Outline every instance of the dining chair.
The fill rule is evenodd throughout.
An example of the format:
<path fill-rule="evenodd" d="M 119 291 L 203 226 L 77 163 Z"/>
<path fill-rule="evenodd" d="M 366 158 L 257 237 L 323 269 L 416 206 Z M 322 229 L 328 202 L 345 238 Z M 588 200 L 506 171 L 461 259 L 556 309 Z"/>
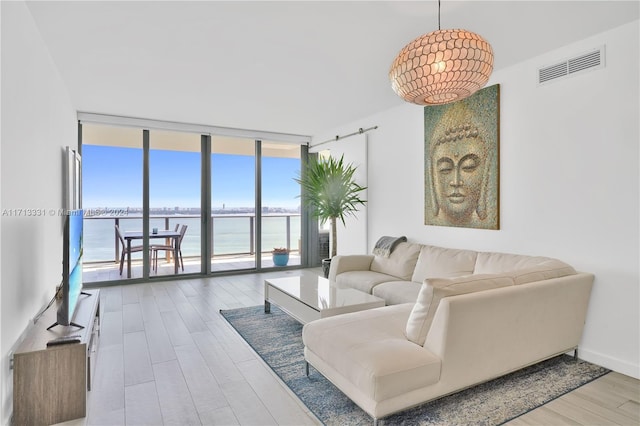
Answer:
<path fill-rule="evenodd" d="M 154 262 L 153 258 L 154 260 L 153 254 L 154 256 L 153 249 L 153 245 L 150 245 L 150 261 L 152 265 L 151 269 L 156 270 L 158 266 L 153 267 Z M 178 232 L 180 228 L 180 224 L 176 223 L 174 228 L 174 232 Z M 166 259 L 169 259 L 173 253 L 173 249 L 167 253 L 169 253 Z M 159 244 L 155 246 L 159 247 Z M 157 264 L 157 259 L 155 263 Z"/>
<path fill-rule="evenodd" d="M 173 253 L 175 248 L 171 245 L 151 245 L 150 248 L 152 256 L 153 262 L 153 267 L 155 271 L 157 271 L 158 255 L 158 251 L 163 251 Z M 176 245 L 177 243 L 178 254 L 179 258 L 173 260 L 178 262 L 184 272 L 184 264 L 182 256 L 181 248 L 181 244 L 184 237 L 187 229 L 187 225 L 182 225 L 180 229 L 180 234 L 177 238 Z M 177 232 L 177 226 L 176 229 Z"/>
<path fill-rule="evenodd" d="M 131 253 L 142 252 L 144 249 L 142 245 L 134 246 L 131 247 L 130 251 L 128 250 L 127 245 L 125 241 L 121 231 L 118 225 L 114 225 L 116 230 L 117 236 L 122 246 L 120 262 L 120 275 L 122 275 L 124 265 L 125 255 L 131 256 Z"/>

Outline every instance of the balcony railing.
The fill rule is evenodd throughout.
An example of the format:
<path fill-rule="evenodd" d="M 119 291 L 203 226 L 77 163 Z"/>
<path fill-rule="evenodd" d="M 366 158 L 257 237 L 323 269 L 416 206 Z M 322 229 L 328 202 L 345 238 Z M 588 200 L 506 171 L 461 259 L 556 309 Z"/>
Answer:
<path fill-rule="evenodd" d="M 121 254 L 121 246 L 115 231 L 115 224 L 124 232 L 142 229 L 142 216 L 126 215 L 128 216 L 101 216 L 85 217 L 84 234 L 84 263 L 109 262 L 119 262 Z M 256 230 L 255 215 L 251 214 L 224 215 L 214 214 L 211 218 L 213 233 L 211 241 L 212 257 L 236 255 L 255 255 Z M 262 214 L 262 253 L 268 253 L 275 247 L 286 247 L 292 252 L 300 252 L 300 214 L 292 213 Z M 201 250 L 201 215 L 159 215 L 150 217 L 149 228 L 168 229 L 173 230 L 177 224 L 188 226 L 181 248 L 184 257 L 199 257 Z M 142 258 L 141 253 L 134 253 L 133 258 Z"/>

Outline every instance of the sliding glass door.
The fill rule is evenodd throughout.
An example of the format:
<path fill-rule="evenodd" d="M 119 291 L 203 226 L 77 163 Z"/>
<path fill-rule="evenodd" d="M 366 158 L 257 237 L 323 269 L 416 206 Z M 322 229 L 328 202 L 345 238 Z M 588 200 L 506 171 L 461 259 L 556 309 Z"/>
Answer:
<path fill-rule="evenodd" d="M 301 165 L 300 156 L 300 147 L 296 145 L 262 141 L 261 146 L 261 199 L 262 203 L 261 216 L 261 235 L 262 249 L 261 264 L 262 268 L 300 265 L 302 242 L 301 238 L 300 201 L 300 187 L 294 179 L 298 177 Z"/>
<path fill-rule="evenodd" d="M 149 241 L 151 261 L 150 270 L 150 277 L 201 272 L 201 185 L 201 152 L 200 135 L 192 133 L 152 130 L 149 134 Z M 179 258 L 175 259 L 176 251 Z"/>
<path fill-rule="evenodd" d="M 253 269 L 256 267 L 256 169 L 255 140 L 213 136 L 211 143 L 211 201 L 212 246 L 211 272 Z"/>
<path fill-rule="evenodd" d="M 143 277 L 143 252 L 138 247 L 142 244 L 141 240 L 130 240 L 131 252 L 127 251 L 129 241 L 124 239 L 128 232 L 142 231 L 143 197 L 143 131 L 138 129 L 90 124 L 84 124 L 82 128 L 82 196 L 85 213 L 83 242 L 84 282 L 109 281 Z"/>

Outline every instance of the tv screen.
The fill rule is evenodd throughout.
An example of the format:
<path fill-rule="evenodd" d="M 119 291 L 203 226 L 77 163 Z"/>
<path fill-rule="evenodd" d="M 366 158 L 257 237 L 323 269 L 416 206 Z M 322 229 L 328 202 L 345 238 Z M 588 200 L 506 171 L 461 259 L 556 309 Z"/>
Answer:
<path fill-rule="evenodd" d="M 72 320 L 79 297 L 81 293 L 83 284 L 82 277 L 83 231 L 83 210 L 71 210 L 65 219 L 63 243 L 63 269 L 62 292 L 62 299 L 57 314 L 57 323 L 64 326 L 73 325 Z"/>

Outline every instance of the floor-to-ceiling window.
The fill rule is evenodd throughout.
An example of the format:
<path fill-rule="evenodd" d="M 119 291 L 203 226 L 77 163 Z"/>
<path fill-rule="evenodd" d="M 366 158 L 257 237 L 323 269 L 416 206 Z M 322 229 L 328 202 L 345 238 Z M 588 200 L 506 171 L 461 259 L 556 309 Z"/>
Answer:
<path fill-rule="evenodd" d="M 150 277 L 185 273 L 201 273 L 201 148 L 200 135 L 192 133 L 150 130 L 149 138 L 149 240 L 151 260 Z M 157 236 L 173 232 L 180 235 L 162 238 Z M 178 251 L 178 262 L 173 258 L 176 247 Z"/>
<path fill-rule="evenodd" d="M 294 179 L 298 177 L 301 165 L 300 158 L 300 147 L 296 145 L 261 141 L 261 199 L 262 203 L 261 216 L 262 255 L 261 262 L 261 267 L 285 266 L 300 265 L 300 256 L 302 248 L 301 229 L 300 186 Z M 286 249 L 288 256 L 280 260 L 272 256 L 273 249 Z"/>
<path fill-rule="evenodd" d="M 108 281 L 131 278 L 143 278 L 142 251 L 136 248 L 141 244 L 141 240 L 132 241 L 131 265 L 129 268 L 128 255 L 125 251 L 126 243 L 121 237 L 128 232 L 142 230 L 143 172 L 143 131 L 139 129 L 91 124 L 84 124 L 82 128 L 82 197 L 85 214 L 83 241 L 84 277 L 85 282 L 100 281 Z"/>
<path fill-rule="evenodd" d="M 256 251 L 255 224 L 256 170 L 255 141 L 248 139 L 214 136 L 211 142 L 211 179 L 212 249 L 211 268 L 212 272 L 251 269 L 255 268 Z"/>

